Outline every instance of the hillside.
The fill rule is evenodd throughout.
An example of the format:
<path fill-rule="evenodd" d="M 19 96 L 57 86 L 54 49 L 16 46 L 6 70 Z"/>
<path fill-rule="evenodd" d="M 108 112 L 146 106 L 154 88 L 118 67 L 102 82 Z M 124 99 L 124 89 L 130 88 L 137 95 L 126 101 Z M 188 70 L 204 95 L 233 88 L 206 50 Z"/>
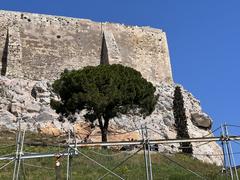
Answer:
<path fill-rule="evenodd" d="M 66 135 L 70 129 L 74 129 L 79 142 L 84 141 L 93 142 L 100 141 L 101 135 L 98 123 L 91 123 L 84 118 L 84 111 L 75 114 L 76 121 L 74 123 L 70 123 L 66 120 L 63 122 L 59 122 L 58 115 L 49 106 L 50 98 L 57 98 L 51 89 L 51 81 L 39 81 L 25 80 L 17 78 L 9 78 L 1 76 L 0 79 L 0 128 L 6 128 L 12 130 L 16 130 L 18 126 L 18 120 L 21 119 L 22 128 L 25 128 L 30 131 L 56 136 Z M 109 134 L 109 141 L 118 141 L 141 140 L 142 138 L 140 129 L 142 125 L 149 127 L 149 139 L 174 139 L 177 135 L 175 124 L 175 119 L 173 113 L 173 109 L 174 91 L 177 84 L 158 83 L 160 84 L 155 84 L 156 89 L 156 93 L 159 97 L 155 110 L 151 115 L 145 118 L 134 115 L 122 115 L 110 121 Z M 203 112 L 199 101 L 190 93 L 181 87 L 184 100 L 184 106 L 187 119 L 187 123 L 188 133 L 190 138 L 208 137 L 212 137 L 213 135 L 210 129 L 212 125 L 212 121 L 208 115 Z M 222 164 L 222 158 L 218 156 L 210 156 L 213 154 L 222 154 L 221 148 L 214 142 L 207 143 L 193 143 L 193 155 L 204 162 L 213 163 L 220 165 Z M 171 144 L 167 145 L 159 145 L 159 151 L 162 152 L 171 152 L 169 153 L 179 152 L 179 144 Z M 197 154 L 208 154 L 205 156 L 200 156 Z"/>
<path fill-rule="evenodd" d="M 178 180 L 202 179 L 188 171 L 190 170 L 207 179 L 226 179 L 225 174 L 221 174 L 221 167 L 210 164 L 204 163 L 190 156 L 178 153 L 176 154 L 162 153 L 152 152 L 151 155 L 152 160 L 153 178 L 156 179 L 176 179 Z M 55 179 L 55 158 L 41 158 L 37 159 L 31 159 L 22 161 L 22 166 L 20 170 L 20 175 L 21 179 L 48 180 Z M 81 148 L 78 150 L 97 161 L 110 169 L 111 169 L 120 163 L 129 156 L 130 157 L 133 153 L 133 152 L 113 150 L 103 150 L 91 148 Z M 97 179 L 106 173 L 106 171 L 84 157 L 80 155 L 73 157 L 72 165 L 72 179 Z M 126 179 L 145 179 L 145 169 L 143 153 L 140 151 L 139 153 L 130 158 L 116 169 L 115 172 Z M 6 154 L 14 153 L 16 146 L 10 146 L 15 144 L 15 132 L 2 131 L 0 138 L 0 155 L 1 157 Z M 27 131 L 26 135 L 25 142 L 31 142 L 52 143 L 56 144 L 63 141 L 65 137 L 53 137 L 33 134 Z M 43 152 L 54 153 L 63 152 L 65 149 L 58 147 L 44 146 L 46 147 L 24 145 L 24 150 L 25 154 L 32 152 L 38 153 Z M 14 166 L 13 162 L 6 167 L 0 170 L 0 178 L 5 180 L 12 179 L 12 177 Z M 62 179 L 66 179 L 66 173 L 67 157 L 63 157 L 60 159 L 61 165 L 61 175 Z M 118 179 L 110 175 L 103 179 Z M 9 161 L 0 161 L 0 167 Z M 7 137 L 7 143 L 5 142 Z M 6 146 L 9 148 L 4 148 Z"/>

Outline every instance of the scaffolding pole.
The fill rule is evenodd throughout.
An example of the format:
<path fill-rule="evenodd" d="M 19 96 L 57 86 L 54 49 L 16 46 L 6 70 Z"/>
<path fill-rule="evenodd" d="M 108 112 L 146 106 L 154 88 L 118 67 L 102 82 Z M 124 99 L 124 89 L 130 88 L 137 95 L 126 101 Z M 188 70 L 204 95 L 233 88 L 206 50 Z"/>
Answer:
<path fill-rule="evenodd" d="M 68 151 L 67 162 L 67 180 L 71 180 L 71 159 L 72 161 L 71 151 L 72 151 L 70 147 L 68 147 Z M 68 144 L 70 144 L 70 143 L 71 138 L 70 131 L 69 129 L 68 136 Z"/>
<path fill-rule="evenodd" d="M 148 163 L 148 156 L 146 154 L 146 143 L 145 134 L 143 126 L 141 127 L 142 135 L 143 146 L 144 156 L 145 165 L 146 175 L 146 179 L 149 180 L 149 176 Z"/>
<path fill-rule="evenodd" d="M 231 147 L 231 142 L 230 141 L 226 143 L 228 143 L 230 153 L 229 154 L 232 159 L 233 167 L 230 168 L 234 168 L 236 180 L 239 180 L 238 173 L 236 166 L 235 160 L 233 154 L 232 145 Z M 226 123 L 224 124 L 225 132 L 226 137 L 228 137 L 229 133 L 228 135 L 228 129 Z"/>
<path fill-rule="evenodd" d="M 146 145 L 148 152 L 149 167 L 150 180 L 153 180 L 152 167 L 151 154 L 150 153 L 151 147 L 149 143 L 148 130 L 148 129 L 145 125 L 146 139 Z"/>
<path fill-rule="evenodd" d="M 19 124 L 18 128 L 18 132 L 16 136 L 16 153 L 15 158 L 13 158 L 10 160 L 15 159 L 14 171 L 13 172 L 13 178 L 11 179 L 15 180 L 17 179 L 16 177 L 17 173 L 18 165 L 20 158 L 19 159 L 20 154 L 19 149 L 20 149 L 21 139 L 21 127 L 20 118 L 18 118 L 18 126 Z"/>
<path fill-rule="evenodd" d="M 226 179 L 228 179 L 228 175 L 227 166 L 226 158 L 225 149 L 224 140 L 222 140 L 221 143 L 223 155 L 223 166 L 222 173 L 226 172 L 225 173 L 226 175 Z M 222 126 L 221 127 L 221 136 L 224 137 L 224 132 Z"/>
<path fill-rule="evenodd" d="M 233 174 L 232 169 L 231 158 L 229 152 L 230 154 L 229 149 L 227 142 L 226 134 L 225 129 L 225 125 L 221 125 L 223 133 L 223 141 L 225 146 L 227 159 L 228 161 L 228 168 L 226 169 L 229 169 L 231 178 L 231 180 L 233 180 Z"/>

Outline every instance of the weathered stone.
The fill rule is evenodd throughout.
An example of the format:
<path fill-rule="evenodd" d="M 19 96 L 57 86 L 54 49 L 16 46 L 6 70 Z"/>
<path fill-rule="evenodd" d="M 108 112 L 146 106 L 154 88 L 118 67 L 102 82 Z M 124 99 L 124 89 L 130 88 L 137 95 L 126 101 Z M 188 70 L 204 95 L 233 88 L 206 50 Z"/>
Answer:
<path fill-rule="evenodd" d="M 106 52 L 109 57 L 109 63 L 112 64 L 116 63 L 125 65 L 136 69 L 142 73 L 143 77 L 153 82 L 163 81 L 166 82 L 172 82 L 172 75 L 166 35 L 162 30 L 148 27 L 127 26 L 119 24 L 109 23 L 99 23 L 88 20 L 44 15 L 16 12 L 4 11 L 0 11 L 0 57 L 4 57 L 5 66 L 1 69 L 7 73 L 2 73 L 16 77 L 23 77 L 28 79 L 39 80 L 47 79 L 50 80 L 56 79 L 64 69 L 79 69 L 89 65 L 94 66 L 99 65 L 102 48 L 102 44 L 106 45 Z M 103 29 L 105 38 L 102 37 L 102 31 Z"/>
<path fill-rule="evenodd" d="M 47 111 L 42 111 L 44 112 L 40 112 L 40 114 L 36 117 L 36 121 L 39 122 L 50 122 L 54 121 L 58 117 L 55 113 Z"/>
<path fill-rule="evenodd" d="M 45 122 L 47 123 L 39 123 L 37 126 L 38 133 L 39 132 L 43 134 L 54 136 L 58 136 L 62 134 L 61 129 L 57 128 L 54 124 L 50 122 Z"/>
<path fill-rule="evenodd" d="M 2 110 L 1 112 L 0 110 L 0 125 L 3 126 L 4 126 L 10 129 L 14 129 L 16 128 L 16 124 L 15 124 L 17 119 L 14 115 L 7 111 Z"/>
<path fill-rule="evenodd" d="M 22 121 L 23 121 L 30 124 L 34 124 L 35 122 L 36 117 L 34 116 L 29 115 L 29 113 L 22 113 L 21 117 Z"/>
<path fill-rule="evenodd" d="M 27 112 L 31 113 L 38 112 L 40 111 L 41 107 L 38 103 L 32 102 L 27 102 L 26 101 L 25 106 L 24 108 L 28 111 Z"/>
<path fill-rule="evenodd" d="M 10 106 L 10 112 L 16 116 L 20 115 L 22 113 L 23 109 L 23 108 L 22 104 L 18 103 L 11 103 Z"/>
<path fill-rule="evenodd" d="M 207 114 L 203 113 L 192 113 L 191 116 L 191 118 L 194 124 L 195 124 L 199 127 L 205 128 L 209 128 L 210 129 L 212 125 L 212 121 L 211 119 Z"/>
<path fill-rule="evenodd" d="M 50 102 L 50 98 L 51 92 L 50 94 L 48 87 L 49 89 L 49 85 L 47 81 L 38 81 L 33 87 L 31 93 L 32 96 L 38 101 L 42 103 L 44 103 L 49 104 Z"/>

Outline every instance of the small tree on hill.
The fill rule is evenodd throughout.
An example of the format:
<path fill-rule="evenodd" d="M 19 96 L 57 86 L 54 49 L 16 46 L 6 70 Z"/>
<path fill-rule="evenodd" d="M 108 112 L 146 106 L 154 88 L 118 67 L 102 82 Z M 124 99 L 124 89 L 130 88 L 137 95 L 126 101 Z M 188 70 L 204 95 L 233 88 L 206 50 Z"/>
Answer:
<path fill-rule="evenodd" d="M 63 116 L 68 117 L 78 111 L 85 109 L 87 110 L 86 117 L 91 117 L 92 120 L 99 120 L 98 121 L 102 136 L 102 141 L 107 142 L 107 137 L 109 122 L 110 119 L 116 116 L 120 113 L 125 114 L 130 112 L 131 110 L 145 116 L 150 114 L 154 110 L 157 98 L 154 96 L 155 88 L 151 83 L 146 81 L 142 76 L 141 73 L 129 67 L 114 64 L 116 65 L 101 65 L 94 67 L 89 66 L 79 70 L 67 71 L 61 74 L 61 77 L 53 83 L 53 89 L 60 97 L 61 101 L 51 100 L 51 107 L 55 109 L 57 113 L 59 113 Z"/>
<path fill-rule="evenodd" d="M 178 85 L 175 89 L 174 96 L 173 106 L 175 121 L 175 125 L 177 132 L 177 138 L 189 138 L 188 130 L 187 125 L 187 118 L 185 113 L 184 102 L 182 94 L 181 89 Z M 184 143 L 180 143 L 181 149 L 182 147 L 182 152 L 187 153 L 193 154 L 192 153 L 193 151 L 192 146 L 190 142 L 182 142 Z"/>

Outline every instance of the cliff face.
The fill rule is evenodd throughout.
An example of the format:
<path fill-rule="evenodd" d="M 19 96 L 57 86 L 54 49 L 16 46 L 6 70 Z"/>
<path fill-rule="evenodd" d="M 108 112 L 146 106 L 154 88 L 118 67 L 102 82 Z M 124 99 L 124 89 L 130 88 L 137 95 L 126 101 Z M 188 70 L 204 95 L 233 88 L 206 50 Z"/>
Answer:
<path fill-rule="evenodd" d="M 21 117 L 22 128 L 26 128 L 31 131 L 58 136 L 62 134 L 66 134 L 68 130 L 74 128 L 79 141 L 100 141 L 101 139 L 100 130 L 97 123 L 92 124 L 84 119 L 84 111 L 75 115 L 76 122 L 72 124 L 66 121 L 67 122 L 62 123 L 58 121 L 58 115 L 49 107 L 50 98 L 54 97 L 54 95 L 51 91 L 51 86 L 49 81 L 42 81 L 24 80 L 16 78 L 11 79 L 2 76 L 0 79 L 0 126 L 15 130 L 18 126 L 17 117 Z M 110 123 L 109 134 L 109 141 L 128 140 L 141 140 L 141 134 L 139 130 L 143 124 L 149 128 L 149 137 L 152 139 L 167 139 L 176 138 L 177 133 L 174 125 L 175 123 L 173 112 L 173 97 L 176 84 L 158 83 L 160 84 L 155 84 L 156 88 L 156 93 L 159 97 L 156 108 L 152 114 L 144 119 L 141 117 L 130 115 L 122 115 L 117 118 L 112 119 Z M 190 138 L 208 136 L 208 137 L 213 136 L 210 129 L 212 122 L 210 118 L 204 113 L 202 111 L 199 101 L 196 99 L 188 92 L 182 88 L 184 103 L 187 117 L 188 131 Z M 222 162 L 220 156 L 210 156 L 213 155 L 222 153 L 221 148 L 214 142 L 208 143 L 192 143 L 193 147 L 193 153 L 195 157 L 203 161 L 220 165 Z M 159 145 L 159 151 L 172 153 L 180 151 L 179 148 L 179 144 Z"/>
<path fill-rule="evenodd" d="M 78 69 L 89 65 L 94 66 L 104 63 L 111 64 L 117 63 L 132 67 L 141 72 L 144 77 L 150 81 L 161 81 L 172 82 L 172 75 L 169 55 L 166 37 L 165 33 L 158 29 L 154 29 L 149 27 L 136 27 L 110 23 L 99 23 L 88 20 L 54 16 L 15 12 L 4 11 L 0 11 L 0 56 L 2 59 L 2 74 L 15 77 L 21 77 L 27 79 L 41 80 L 44 79 L 51 80 L 56 79 L 65 68 L 70 69 Z"/>

